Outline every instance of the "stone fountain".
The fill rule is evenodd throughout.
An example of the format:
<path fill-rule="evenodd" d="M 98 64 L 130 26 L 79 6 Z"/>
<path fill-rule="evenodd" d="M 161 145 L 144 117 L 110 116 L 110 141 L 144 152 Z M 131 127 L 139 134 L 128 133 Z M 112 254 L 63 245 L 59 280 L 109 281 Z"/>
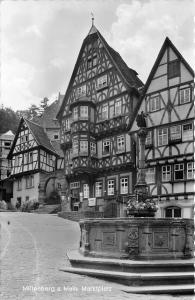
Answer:
<path fill-rule="evenodd" d="M 144 114 L 142 113 L 137 117 L 139 144 L 139 160 L 137 181 L 134 194 L 129 199 L 127 207 L 127 217 L 121 218 L 112 218 L 84 219 L 80 221 L 81 238 L 79 250 L 75 251 L 71 251 L 67 254 L 71 263 L 72 267 L 64 271 L 99 277 L 108 278 L 130 286 L 135 285 L 139 286 L 142 285 L 146 286 L 145 292 L 149 291 L 148 285 L 156 285 L 156 278 L 159 279 L 158 284 L 171 284 L 170 291 L 179 291 L 174 285 L 185 284 L 183 290 L 187 291 L 190 282 L 190 291 L 192 291 L 193 275 L 193 241 L 194 225 L 193 220 L 189 219 L 175 218 L 154 218 L 157 207 L 150 194 L 145 178 L 145 158 L 144 154 L 147 131 Z M 160 272 L 167 272 L 166 275 L 159 276 Z M 162 285 L 157 291 L 163 291 Z M 138 273 L 143 279 L 138 280 Z M 134 291 L 139 293 L 139 290 L 135 288 Z M 172 276 L 170 271 L 176 272 Z M 120 275 L 122 270 L 125 275 Z M 149 276 L 150 271 L 153 275 Z M 165 291 L 169 290 L 168 286 Z"/>

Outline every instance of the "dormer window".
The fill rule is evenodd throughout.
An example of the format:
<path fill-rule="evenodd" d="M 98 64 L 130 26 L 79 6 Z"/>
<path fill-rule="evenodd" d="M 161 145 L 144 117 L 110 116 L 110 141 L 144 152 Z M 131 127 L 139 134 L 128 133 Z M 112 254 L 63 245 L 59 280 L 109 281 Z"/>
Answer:
<path fill-rule="evenodd" d="M 175 77 L 179 77 L 180 75 L 180 64 L 179 60 L 175 60 L 168 63 L 168 78 L 170 79 Z"/>
<path fill-rule="evenodd" d="M 107 75 L 104 75 L 102 76 L 97 79 L 97 83 L 96 88 L 97 90 L 101 89 L 105 87 L 107 87 Z"/>
<path fill-rule="evenodd" d="M 83 86 L 78 87 L 76 93 L 76 97 L 78 98 L 82 96 L 86 96 L 86 85 L 81 85 Z"/>
<path fill-rule="evenodd" d="M 157 96 L 151 97 L 149 101 L 149 111 L 152 112 L 157 111 L 161 109 L 160 97 L 159 95 Z"/>

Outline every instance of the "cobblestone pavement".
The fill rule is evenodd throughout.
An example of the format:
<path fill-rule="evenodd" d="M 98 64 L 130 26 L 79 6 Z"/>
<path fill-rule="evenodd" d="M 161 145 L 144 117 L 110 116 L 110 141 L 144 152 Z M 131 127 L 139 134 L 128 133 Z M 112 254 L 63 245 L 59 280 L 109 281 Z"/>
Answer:
<path fill-rule="evenodd" d="M 181 296 L 173 297 L 168 295 L 158 296 L 138 295 L 123 293 L 121 285 L 85 276 L 67 273 L 58 270 L 61 268 L 69 265 L 66 255 L 67 249 L 77 249 L 79 242 L 79 227 L 77 223 L 59 218 L 55 215 L 43 215 L 15 212 L 0 212 L 1 229 L 0 234 L 0 265 L 1 271 L 0 275 L 1 283 L 1 299 L 6 300 L 30 300 L 34 299 L 47 300 L 54 299 L 75 300 L 79 299 L 92 300 L 97 300 L 101 299 L 108 300 L 114 299 L 121 300 L 129 299 L 136 300 L 159 300 L 170 299 L 191 300 L 192 296 Z"/>

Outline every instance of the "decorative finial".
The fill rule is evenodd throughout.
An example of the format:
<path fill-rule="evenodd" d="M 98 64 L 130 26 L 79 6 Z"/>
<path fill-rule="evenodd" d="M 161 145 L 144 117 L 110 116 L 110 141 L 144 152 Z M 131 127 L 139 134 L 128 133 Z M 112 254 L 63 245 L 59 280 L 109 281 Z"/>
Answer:
<path fill-rule="evenodd" d="M 93 27 L 94 23 L 94 14 L 91 12 L 92 25 Z"/>

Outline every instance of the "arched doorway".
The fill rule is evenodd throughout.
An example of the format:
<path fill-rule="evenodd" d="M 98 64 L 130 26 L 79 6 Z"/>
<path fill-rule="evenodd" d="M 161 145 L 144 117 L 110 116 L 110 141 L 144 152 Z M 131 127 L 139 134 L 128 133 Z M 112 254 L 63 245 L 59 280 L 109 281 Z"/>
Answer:
<path fill-rule="evenodd" d="M 45 195 L 45 200 L 46 204 L 60 204 L 60 196 L 57 189 L 56 188 L 56 177 L 51 177 L 46 180 L 44 189 Z"/>

